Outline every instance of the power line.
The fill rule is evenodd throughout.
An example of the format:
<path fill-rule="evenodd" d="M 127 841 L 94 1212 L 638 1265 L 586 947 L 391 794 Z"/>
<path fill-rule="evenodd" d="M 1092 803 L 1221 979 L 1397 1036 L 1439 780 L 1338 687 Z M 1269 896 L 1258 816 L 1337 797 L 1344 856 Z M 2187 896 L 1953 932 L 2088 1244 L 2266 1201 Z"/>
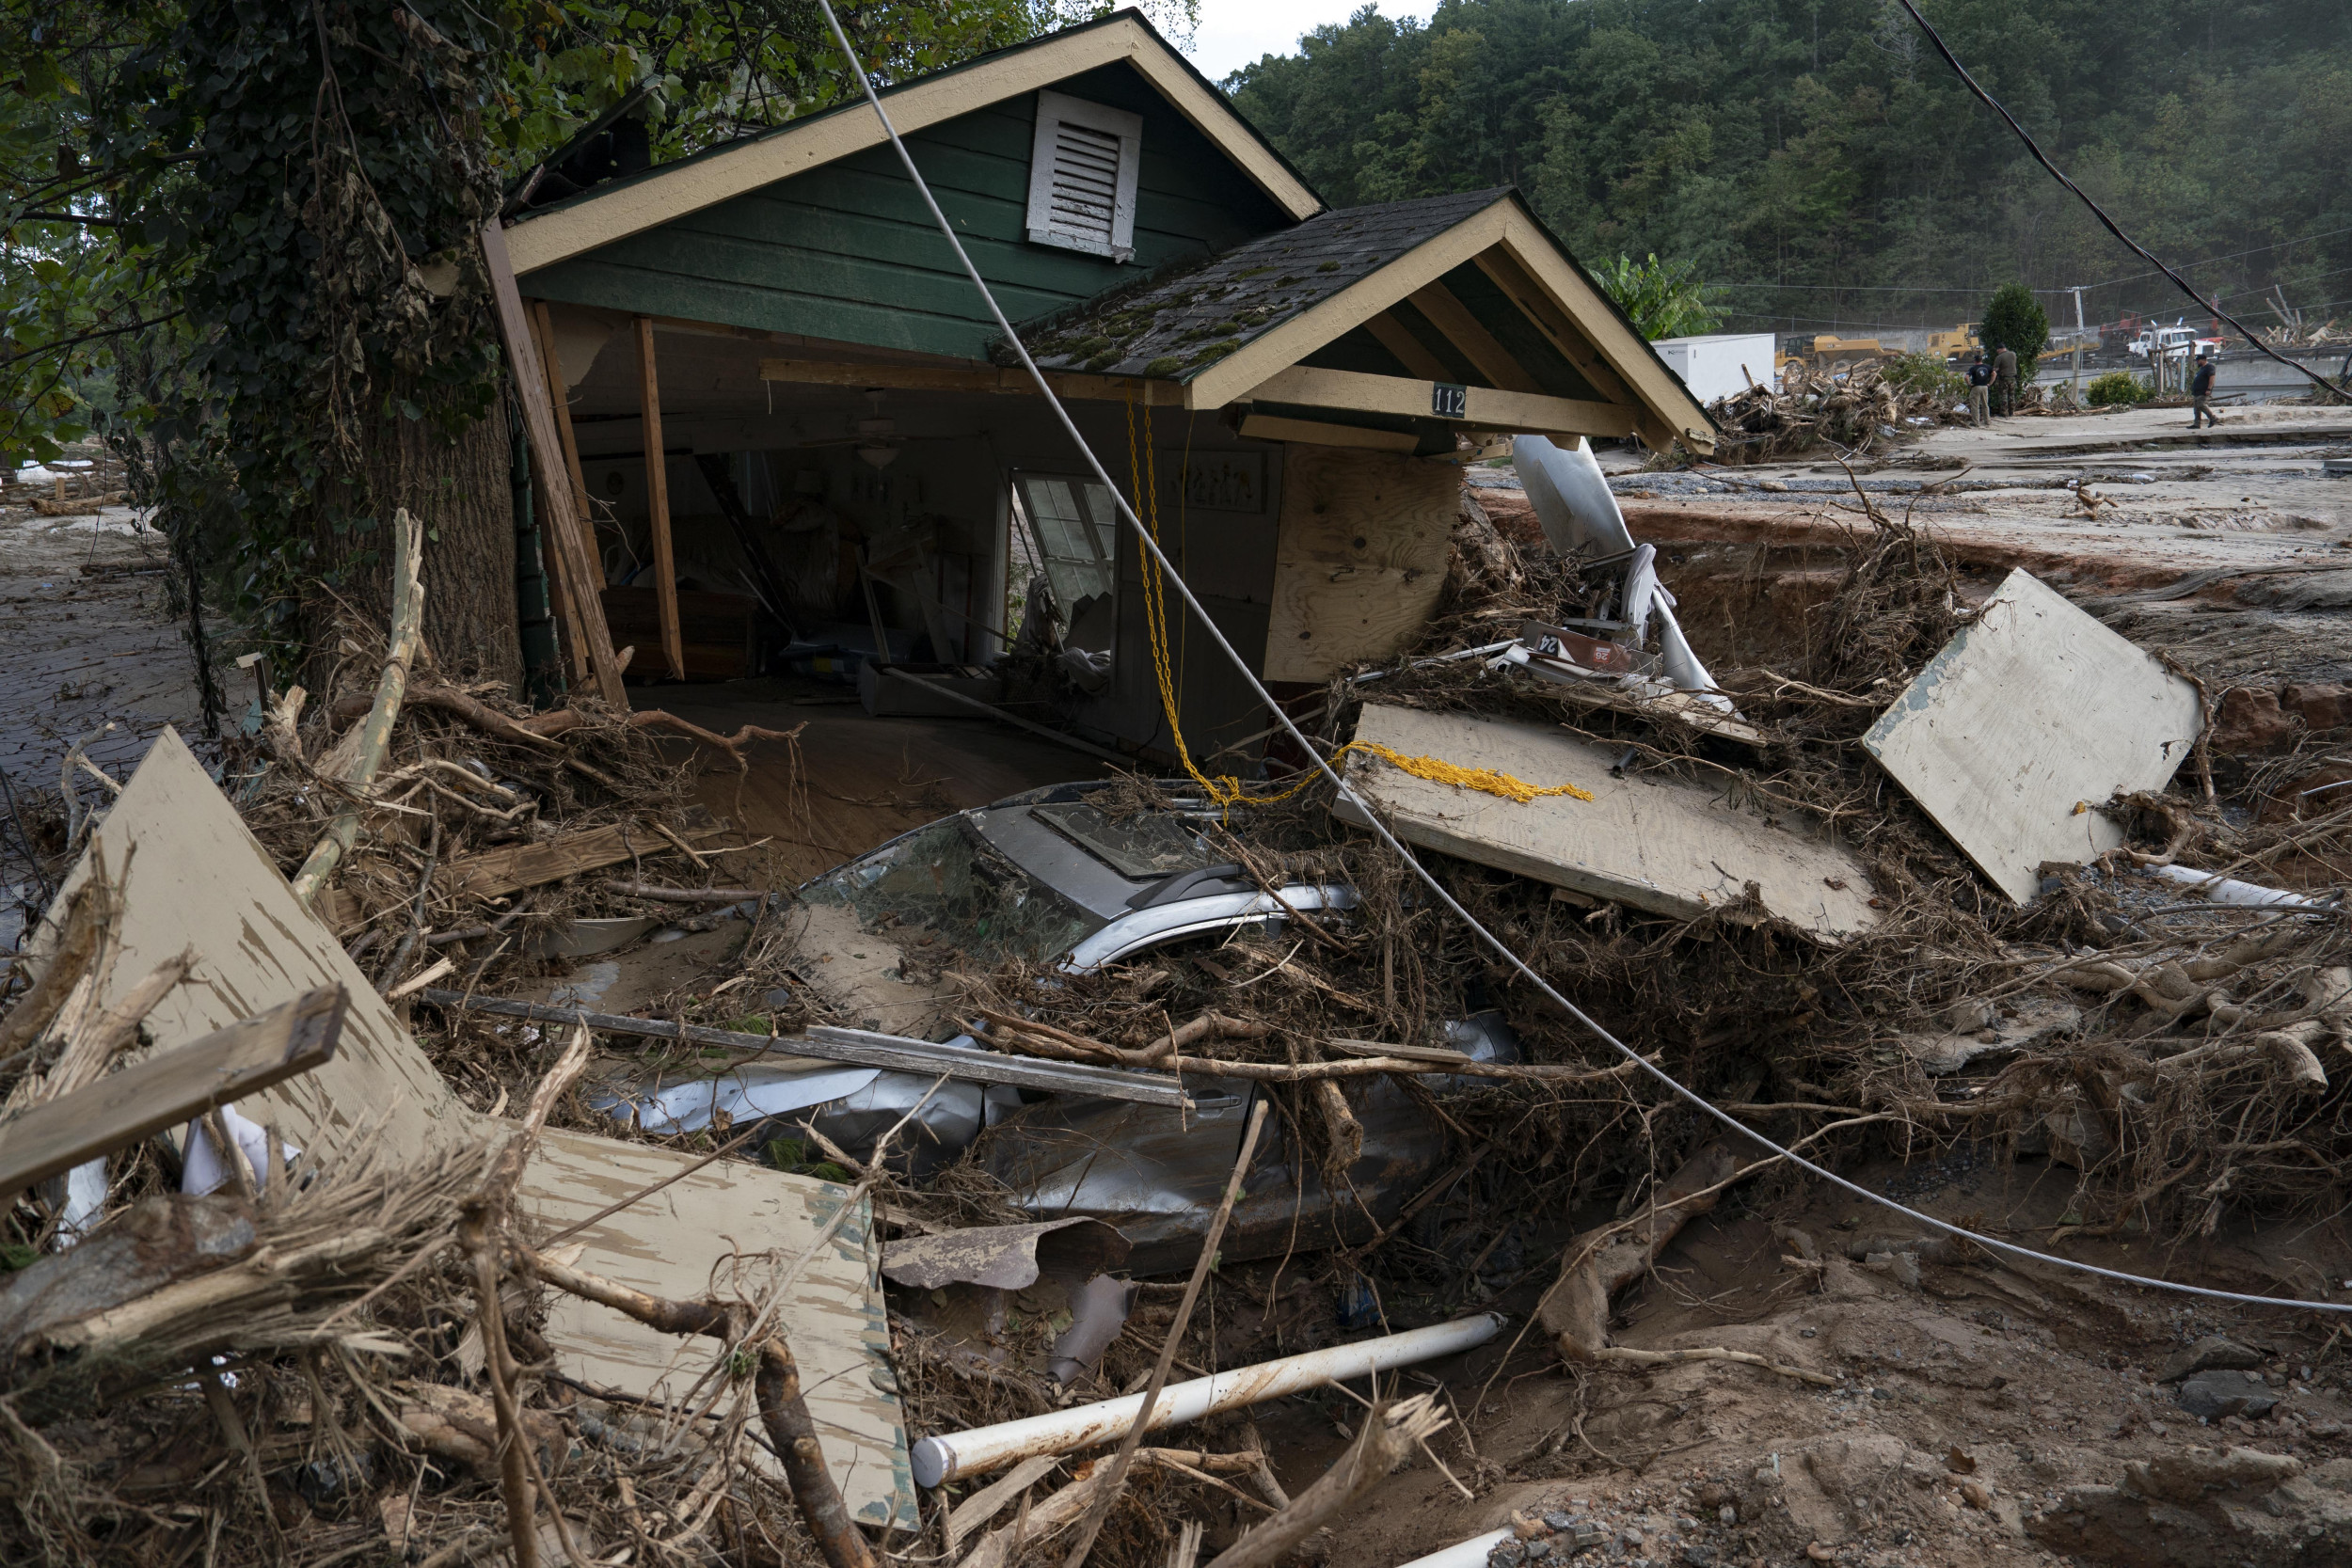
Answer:
<path fill-rule="evenodd" d="M 1639 1053 L 1576 1005 L 1477 918 L 1428 870 L 1304 734 L 1213 619 L 1111 478 L 1013 327 L 934 198 L 859 62 L 828 1 L 818 0 L 850 69 L 859 75 L 868 102 L 939 230 L 987 305 L 991 317 L 1094 477 L 1110 493 L 1119 515 L 1163 578 L 1172 578 L 1180 595 L 1215 644 L 1325 779 L 1358 810 L 1378 838 L 1470 933 L 1576 1022 L 1637 1069 L 1749 1145 L 1758 1146 L 1850 1195 L 1897 1212 L 1941 1233 L 1966 1239 L 1990 1250 L 2127 1284 L 2248 1305 L 2352 1314 L 2352 1305 L 2255 1296 L 2124 1273 L 2046 1253 L 1976 1232 L 1921 1212 L 1838 1175 L 1755 1132 Z"/>

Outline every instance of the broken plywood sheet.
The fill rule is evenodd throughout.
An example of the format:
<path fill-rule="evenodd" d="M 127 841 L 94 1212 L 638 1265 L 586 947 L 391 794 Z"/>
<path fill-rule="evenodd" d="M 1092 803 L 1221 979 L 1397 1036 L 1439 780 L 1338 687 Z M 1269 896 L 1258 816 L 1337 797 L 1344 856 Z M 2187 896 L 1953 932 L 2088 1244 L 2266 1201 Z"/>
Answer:
<path fill-rule="evenodd" d="M 1277 555 L 1263 674 L 1269 680 L 1322 681 L 1354 661 L 1388 659 L 1419 633 L 1434 609 L 1445 579 L 1460 494 L 1460 469 L 1452 465 L 1405 456 L 1292 443 L 1284 464 Z"/>
<path fill-rule="evenodd" d="M 1589 802 L 1560 795 L 1521 804 L 1492 795 L 1419 778 L 1360 752 L 1351 758 L 1349 779 L 1406 842 L 1664 915 L 1690 917 L 1739 902 L 1753 882 L 1772 915 L 1825 939 L 1848 937 L 1875 924 L 1866 874 L 1845 850 L 1733 805 L 1705 786 L 1658 776 L 1612 777 L 1613 753 L 1550 727 L 1366 704 L 1356 735 L 1408 756 L 1429 754 L 1468 768 L 1493 768 L 1544 787 L 1572 783 L 1595 796 Z M 1334 812 L 1360 823 L 1357 810 L 1342 800 Z"/>
<path fill-rule="evenodd" d="M 1865 736 L 1866 748 L 1996 886 L 2021 904 L 2034 896 L 2043 863 L 2084 863 L 2122 843 L 2122 829 L 2094 808 L 2122 793 L 2161 790 L 2188 753 L 2202 725 L 2196 687 L 2019 568 L 2010 574 L 1973 623 L 1955 635 Z"/>
<path fill-rule="evenodd" d="M 336 1055 L 312 1072 L 269 1088 L 240 1106 L 252 1120 L 277 1120 L 294 1143 L 312 1148 L 347 1140 L 363 1117 L 384 1117 L 392 1147 L 417 1150 L 476 1135 L 475 1121 L 339 942 L 297 903 L 284 877 L 175 731 L 164 731 L 91 836 L 89 848 L 65 880 L 67 894 L 83 885 L 98 864 L 123 886 L 115 935 L 122 945 L 112 971 L 109 1003 L 167 958 L 193 945 L 198 959 L 187 982 L 174 989 L 147 1018 L 147 1032 L 161 1050 L 184 1045 L 318 987 L 342 985 L 350 1000 Z M 56 934 L 45 925 L 34 949 L 44 956 Z"/>
<path fill-rule="evenodd" d="M 860 1523 L 917 1528 L 914 1489 L 889 1353 L 890 1339 L 867 1201 L 818 1246 L 818 1239 L 851 1189 L 724 1161 L 676 1180 L 634 1207 L 579 1232 L 588 1246 L 579 1267 L 667 1299 L 700 1298 L 714 1288 L 764 1305 L 775 1284 L 813 1244 L 817 1249 L 772 1314 L 800 1365 L 803 1390 L 836 1485 Z M 710 1363 L 711 1344 L 666 1335 L 591 1303 L 551 1292 L 547 1335 L 565 1376 L 666 1403 L 683 1399 Z M 673 1175 L 683 1159 L 665 1148 L 550 1130 L 526 1179 L 520 1207 L 548 1234 L 567 1228 L 606 1206 Z"/>
<path fill-rule="evenodd" d="M 110 1005 L 163 960 L 193 946 L 195 969 L 146 1019 L 155 1050 L 177 1048 L 321 986 L 342 985 L 350 1000 L 336 1056 L 310 1072 L 240 1102 L 252 1120 L 278 1123 L 292 1142 L 323 1154 L 346 1142 L 363 1118 L 384 1115 L 392 1147 L 421 1149 L 441 1142 L 497 1136 L 516 1124 L 477 1115 L 460 1101 L 337 941 L 297 904 L 283 876 L 174 731 L 166 730 L 111 807 L 65 886 L 78 889 L 99 864 L 125 886 L 117 933 L 122 946 L 102 1002 Z M 828 1460 L 850 1510 L 860 1519 L 914 1521 L 897 1397 L 873 1380 L 890 1378 L 868 1224 L 859 1215 L 812 1259 L 781 1310 Z M 817 1233 L 843 1189 L 811 1180 L 733 1162 L 706 1169 L 589 1230 L 580 1268 L 644 1288 L 698 1297 L 711 1288 L 711 1264 L 723 1255 L 774 1248 L 794 1258 Z M 526 1212 L 580 1218 L 693 1163 L 669 1148 L 559 1131 L 526 1170 L 519 1200 Z M 550 1335 L 560 1353 L 594 1369 L 584 1378 L 638 1397 L 652 1397 L 660 1371 L 634 1337 L 664 1338 L 582 1303 L 577 1346 L 563 1334 Z M 32 945 L 38 962 L 57 938 L 46 924 Z"/>

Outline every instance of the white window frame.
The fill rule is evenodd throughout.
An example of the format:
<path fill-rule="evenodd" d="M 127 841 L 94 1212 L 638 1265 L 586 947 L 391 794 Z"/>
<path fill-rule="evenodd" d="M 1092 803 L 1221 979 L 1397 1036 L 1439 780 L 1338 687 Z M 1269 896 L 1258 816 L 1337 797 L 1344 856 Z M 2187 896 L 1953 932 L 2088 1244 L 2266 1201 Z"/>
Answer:
<path fill-rule="evenodd" d="M 1142 122 L 1141 115 L 1045 90 L 1039 91 L 1026 220 L 1027 238 L 1031 243 L 1076 250 L 1123 262 L 1132 258 Z M 1053 171 L 1057 128 L 1067 122 L 1119 137 L 1120 149 L 1110 242 L 1106 246 L 1098 238 L 1054 227 Z"/>

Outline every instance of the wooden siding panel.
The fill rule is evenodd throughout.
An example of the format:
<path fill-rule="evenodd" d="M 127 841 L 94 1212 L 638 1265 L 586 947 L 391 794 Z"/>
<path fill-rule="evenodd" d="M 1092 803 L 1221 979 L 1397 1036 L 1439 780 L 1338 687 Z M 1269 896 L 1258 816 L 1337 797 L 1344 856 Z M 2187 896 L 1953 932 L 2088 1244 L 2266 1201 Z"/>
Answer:
<path fill-rule="evenodd" d="M 995 329 L 890 148 L 869 149 L 532 274 L 527 284 L 533 295 L 563 302 L 980 359 Z M 1120 64 L 1068 79 L 1057 89 L 1145 117 L 1134 258 L 1129 265 L 1027 242 L 1025 218 L 1035 98 L 1026 94 L 924 130 L 907 139 L 918 167 L 1009 315 L 1018 322 L 1077 304 L 1175 259 L 1225 248 L 1287 224 L 1288 218 L 1131 68 Z"/>

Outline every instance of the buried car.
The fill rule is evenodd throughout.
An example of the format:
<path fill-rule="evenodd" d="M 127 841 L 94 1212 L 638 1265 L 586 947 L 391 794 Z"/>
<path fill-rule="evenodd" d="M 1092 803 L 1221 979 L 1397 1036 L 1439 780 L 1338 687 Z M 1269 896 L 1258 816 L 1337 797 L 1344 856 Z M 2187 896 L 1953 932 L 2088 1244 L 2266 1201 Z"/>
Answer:
<path fill-rule="evenodd" d="M 1090 782 L 1039 788 L 915 829 L 803 885 L 789 912 L 794 974 L 834 1013 L 868 1030 L 971 1044 L 946 968 L 1018 963 L 1076 974 L 1145 956 L 1167 957 L 1322 911 L 1343 916 L 1358 901 L 1351 886 L 1300 881 L 1267 890 L 1217 852 L 1206 830 L 1220 811 L 1168 785 L 1165 806 L 1112 805 L 1118 787 Z M 1040 1220 L 1092 1216 L 1116 1226 L 1131 1243 L 1130 1268 L 1146 1274 L 1186 1266 L 1221 1196 L 1262 1084 L 1187 1074 L 1188 1109 L 962 1082 L 830 1062 L 771 1057 L 609 1089 L 597 1101 L 610 1113 L 660 1134 L 692 1131 L 723 1117 L 732 1128 L 767 1121 L 781 1140 L 814 1134 L 861 1157 L 910 1110 L 916 1116 L 898 1145 L 918 1179 L 971 1148 L 1019 1206 Z M 1344 1079 L 1342 1089 L 1363 1130 L 1362 1154 L 1343 1170 L 1325 1173 L 1280 1115 L 1267 1120 L 1220 1250 L 1232 1259 L 1359 1242 L 1392 1221 L 1442 1159 L 1446 1139 L 1437 1117 L 1387 1076 Z M 1475 1062 L 1517 1060 L 1517 1042 L 1498 1013 L 1446 1023 L 1444 1043 Z M 1476 1081 L 1439 1073 L 1417 1082 L 1439 1095 Z"/>

